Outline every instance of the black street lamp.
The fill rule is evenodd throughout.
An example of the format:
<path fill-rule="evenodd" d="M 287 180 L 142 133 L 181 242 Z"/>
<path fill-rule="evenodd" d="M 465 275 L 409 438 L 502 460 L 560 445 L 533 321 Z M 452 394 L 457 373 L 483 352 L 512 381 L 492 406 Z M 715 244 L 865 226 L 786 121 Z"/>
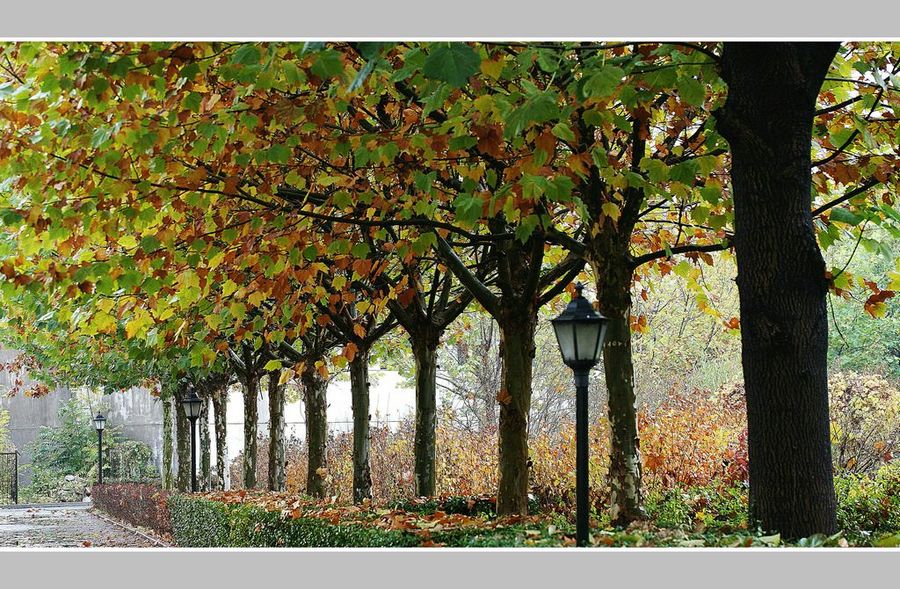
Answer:
<path fill-rule="evenodd" d="M 93 422 L 98 434 L 98 484 L 103 484 L 102 461 L 102 452 L 103 448 L 102 443 L 102 436 L 105 426 L 106 418 L 98 411 L 97 415 L 93 418 Z"/>
<path fill-rule="evenodd" d="M 576 391 L 576 540 L 578 546 L 586 546 L 589 532 L 589 477 L 588 390 L 589 372 L 598 362 L 608 327 L 608 319 L 595 311 L 593 307 L 582 295 L 583 285 L 579 283 L 576 287 L 576 294 L 561 315 L 551 321 L 553 326 L 564 361 L 574 372 Z"/>
<path fill-rule="evenodd" d="M 196 459 L 196 422 L 200 415 L 202 402 L 192 385 L 188 385 L 190 393 L 182 399 L 182 405 L 186 415 L 191 423 L 191 465 L 192 487 L 192 492 L 197 492 Z"/>

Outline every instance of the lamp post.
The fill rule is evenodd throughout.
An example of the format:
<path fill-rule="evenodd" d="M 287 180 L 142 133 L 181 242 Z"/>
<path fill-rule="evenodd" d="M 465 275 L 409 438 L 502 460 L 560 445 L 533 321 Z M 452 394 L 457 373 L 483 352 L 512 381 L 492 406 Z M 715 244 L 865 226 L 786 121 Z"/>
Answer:
<path fill-rule="evenodd" d="M 576 541 L 578 546 L 586 546 L 589 532 L 589 479 L 588 394 L 589 372 L 598 362 L 608 325 L 608 320 L 594 310 L 592 305 L 582 296 L 583 285 L 579 283 L 576 287 L 576 294 L 561 315 L 551 321 L 556 335 L 564 363 L 574 371 L 576 391 Z"/>
<path fill-rule="evenodd" d="M 202 400 L 197 395 L 193 385 L 188 384 L 189 394 L 182 399 L 182 405 L 186 415 L 191 424 L 191 464 L 192 492 L 197 492 L 196 459 L 196 422 L 200 415 L 201 411 Z"/>
<path fill-rule="evenodd" d="M 98 484 L 102 484 L 103 480 L 102 465 L 103 467 L 102 456 L 102 436 L 105 426 L 106 418 L 98 411 L 97 415 L 93 418 L 93 422 L 98 435 Z"/>

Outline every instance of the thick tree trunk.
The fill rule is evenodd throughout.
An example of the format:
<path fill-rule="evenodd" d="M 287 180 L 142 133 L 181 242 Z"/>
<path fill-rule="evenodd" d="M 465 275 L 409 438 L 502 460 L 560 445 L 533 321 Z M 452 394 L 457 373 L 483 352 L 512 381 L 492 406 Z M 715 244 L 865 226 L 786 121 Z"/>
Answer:
<path fill-rule="evenodd" d="M 610 515 L 612 524 L 622 526 L 646 516 L 642 508 L 641 481 L 641 464 L 636 414 L 630 325 L 632 272 L 628 264 L 627 248 L 618 246 L 613 236 L 606 240 L 592 242 L 591 263 L 595 275 L 600 311 L 610 320 L 603 352 L 603 366 L 608 394 L 608 417 L 611 431 L 608 482 L 610 490 Z"/>
<path fill-rule="evenodd" d="M 172 490 L 174 486 L 173 475 L 173 419 L 172 410 L 174 402 L 174 398 L 171 395 L 162 397 L 163 409 L 163 435 L 162 482 L 164 490 Z"/>
<path fill-rule="evenodd" d="M 191 491 L 191 471 L 190 424 L 185 414 L 183 409 L 176 400 L 174 409 L 176 425 L 177 457 L 177 469 L 176 486 L 179 491 Z"/>
<path fill-rule="evenodd" d="M 285 447 L 285 421 L 284 410 L 285 406 L 284 387 L 279 381 L 281 373 L 280 369 L 268 372 L 269 425 L 268 482 L 268 490 L 279 491 L 285 490 L 286 476 Z"/>
<path fill-rule="evenodd" d="M 252 375 L 244 384 L 244 444 L 243 467 L 243 483 L 245 489 L 254 489 L 257 485 L 257 478 L 256 474 L 258 442 L 257 438 L 258 418 L 258 394 L 259 380 Z"/>
<path fill-rule="evenodd" d="M 213 407 L 214 417 L 214 423 L 216 446 L 216 478 L 213 486 L 217 489 L 224 491 L 225 487 L 227 464 L 227 402 L 228 390 L 227 386 L 220 390 L 214 392 L 211 398 Z"/>
<path fill-rule="evenodd" d="M 370 450 L 369 377 L 368 368 L 369 350 L 360 348 L 350 365 L 351 390 L 353 421 L 353 451 L 352 455 L 353 467 L 353 503 L 358 503 L 365 499 L 370 499 L 372 485 L 369 454 Z"/>
<path fill-rule="evenodd" d="M 301 376 L 304 392 L 304 399 L 306 422 L 306 434 L 308 458 L 307 483 L 307 494 L 317 498 L 324 498 L 326 493 L 325 484 L 325 476 L 327 467 L 326 454 L 326 446 L 328 433 L 326 412 L 327 406 L 326 397 L 327 383 L 316 370 L 313 361 L 305 362 L 305 367 Z"/>
<path fill-rule="evenodd" d="M 436 427 L 437 411 L 436 388 L 437 356 L 437 338 L 416 338 L 411 336 L 411 345 L 415 361 L 416 399 L 416 413 L 414 451 L 414 471 L 417 496 L 434 496 L 436 491 Z"/>
<path fill-rule="evenodd" d="M 537 318 L 535 314 L 522 313 L 519 309 L 511 310 L 500 319 L 502 367 L 501 388 L 497 396 L 500 405 L 499 426 L 499 461 L 500 477 L 497 502 L 498 515 L 527 514 L 529 481 L 528 420 L 530 410 L 533 360 L 535 351 L 534 336 Z"/>
<path fill-rule="evenodd" d="M 211 444 L 209 426 L 209 412 L 210 402 L 208 398 L 204 398 L 199 419 L 200 451 L 200 458 L 198 486 L 201 491 L 206 491 L 210 490 L 211 450 Z"/>
<path fill-rule="evenodd" d="M 790 538 L 834 532 L 836 525 L 829 428 L 827 381 L 827 283 L 825 265 L 816 241 L 811 213 L 811 132 L 817 93 L 838 46 L 834 43 L 726 43 L 722 59 L 723 75 L 729 87 L 726 104 L 717 114 L 717 126 L 730 144 L 732 153 L 732 180 L 735 209 L 735 236 L 742 333 L 742 358 L 747 405 L 751 517 L 769 531 L 778 531 Z"/>

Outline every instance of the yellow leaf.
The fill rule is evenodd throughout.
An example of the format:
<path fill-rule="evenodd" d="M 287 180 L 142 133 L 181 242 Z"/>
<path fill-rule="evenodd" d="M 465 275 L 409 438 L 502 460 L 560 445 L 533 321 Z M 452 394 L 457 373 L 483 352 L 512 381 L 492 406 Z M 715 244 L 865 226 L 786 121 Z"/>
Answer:
<path fill-rule="evenodd" d="M 610 202 L 604 202 L 601 206 L 602 213 L 606 216 L 611 218 L 617 222 L 621 214 L 619 206 L 614 203 Z"/>

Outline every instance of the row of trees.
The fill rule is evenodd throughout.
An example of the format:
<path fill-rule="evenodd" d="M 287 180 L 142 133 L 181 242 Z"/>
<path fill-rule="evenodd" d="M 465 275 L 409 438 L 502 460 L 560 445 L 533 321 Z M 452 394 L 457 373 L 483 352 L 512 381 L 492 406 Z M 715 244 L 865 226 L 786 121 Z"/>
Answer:
<path fill-rule="evenodd" d="M 4 49 L 0 147 L 4 234 L 1 271 L 6 330 L 55 378 L 95 379 L 112 388 L 149 376 L 173 399 L 190 379 L 219 404 L 232 372 L 245 390 L 245 486 L 255 487 L 256 401 L 260 378 L 268 383 L 273 425 L 270 487 L 283 487 L 283 386 L 292 379 L 301 382 L 307 414 L 310 490 L 323 494 L 326 383 L 333 371 L 348 369 L 354 402 L 354 501 L 368 497 L 369 362 L 383 337 L 399 326 L 407 335 L 416 365 L 415 489 L 422 495 L 434 494 L 437 350 L 451 322 L 473 304 L 492 317 L 500 329 L 502 365 L 499 389 L 499 513 L 527 511 L 528 441 L 535 331 L 541 312 L 553 312 L 576 277 L 590 277 L 600 310 L 611 322 L 603 357 L 611 437 L 611 518 L 619 525 L 643 517 L 631 337 L 647 320 L 633 314 L 632 295 L 647 296 L 654 277 L 674 272 L 682 275 L 706 313 L 718 314 L 698 277 L 713 252 L 735 247 L 742 317 L 720 317 L 725 329 L 741 328 L 750 431 L 751 511 L 766 527 L 798 535 L 834 528 L 825 373 L 827 338 L 826 293 L 848 296 L 852 282 L 870 289 L 863 308 L 877 317 L 894 291 L 824 265 L 819 248 L 842 238 L 862 239 L 865 226 L 881 225 L 896 236 L 897 130 L 896 45 L 653 43 L 125 43 L 12 44 Z"/>

